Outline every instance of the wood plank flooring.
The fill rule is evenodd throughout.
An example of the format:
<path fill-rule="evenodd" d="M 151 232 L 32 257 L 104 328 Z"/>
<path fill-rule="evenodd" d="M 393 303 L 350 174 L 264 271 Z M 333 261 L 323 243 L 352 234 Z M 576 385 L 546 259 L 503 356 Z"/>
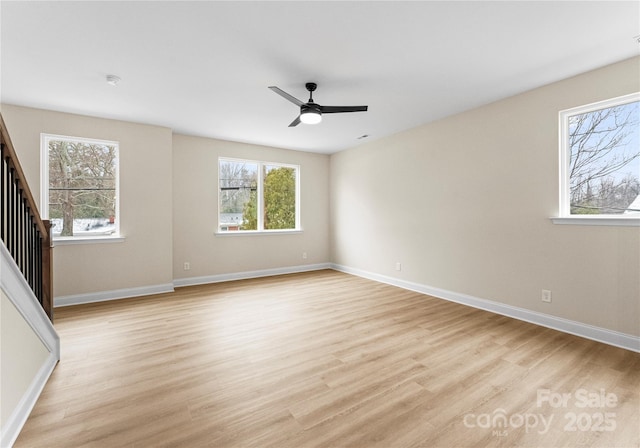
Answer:
<path fill-rule="evenodd" d="M 541 327 L 338 272 L 326 271 L 182 288 L 174 293 L 56 309 L 56 326 L 62 341 L 62 358 L 14 446 L 18 447 L 379 447 L 640 447 L 640 355 Z"/>

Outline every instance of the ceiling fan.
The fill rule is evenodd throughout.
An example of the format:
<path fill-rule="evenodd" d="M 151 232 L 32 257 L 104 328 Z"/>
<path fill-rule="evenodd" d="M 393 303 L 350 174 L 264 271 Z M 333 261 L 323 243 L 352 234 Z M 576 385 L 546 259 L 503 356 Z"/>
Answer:
<path fill-rule="evenodd" d="M 286 92 L 275 86 L 269 86 L 270 89 L 284 98 L 300 107 L 300 115 L 288 126 L 291 127 L 297 126 L 300 122 L 307 124 L 318 124 L 322 119 L 322 114 L 333 113 L 359 112 L 368 110 L 368 106 L 322 106 L 314 102 L 312 96 L 317 87 L 316 83 L 309 82 L 305 84 L 306 89 L 310 92 L 310 96 L 308 102 L 304 103 Z"/>

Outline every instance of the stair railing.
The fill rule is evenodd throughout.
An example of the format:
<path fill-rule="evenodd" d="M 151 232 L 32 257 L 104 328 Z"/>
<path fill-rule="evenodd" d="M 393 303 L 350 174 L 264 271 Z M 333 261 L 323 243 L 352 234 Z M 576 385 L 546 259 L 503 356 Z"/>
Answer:
<path fill-rule="evenodd" d="M 1 152 L 0 175 L 0 236 L 5 246 L 11 255 L 49 319 L 53 320 L 52 269 L 52 246 L 50 221 L 41 219 L 39 212 L 28 185 L 3 119 L 0 114 L 0 142 Z"/>

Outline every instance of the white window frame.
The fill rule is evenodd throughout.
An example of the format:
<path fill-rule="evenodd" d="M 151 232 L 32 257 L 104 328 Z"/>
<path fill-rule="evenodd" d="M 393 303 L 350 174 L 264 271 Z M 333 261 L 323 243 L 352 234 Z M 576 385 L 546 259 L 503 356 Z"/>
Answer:
<path fill-rule="evenodd" d="M 302 232 L 300 210 L 300 201 L 301 168 L 299 165 L 276 162 L 255 160 L 227 157 L 219 157 L 217 164 L 216 186 L 217 192 L 217 224 L 215 234 L 220 236 L 235 235 L 289 234 Z M 220 161 L 238 163 L 257 164 L 257 202 L 256 207 L 258 211 L 263 210 L 264 194 L 264 181 L 263 168 L 265 165 L 278 167 L 291 168 L 296 170 L 295 194 L 295 229 L 264 229 L 264 217 L 262 212 L 257 213 L 257 230 L 221 230 L 220 215 L 221 206 L 220 201 Z"/>
<path fill-rule="evenodd" d="M 116 150 L 116 156 L 115 160 L 116 166 L 115 187 L 116 191 L 115 206 L 115 212 L 116 216 L 115 223 L 116 228 L 114 233 L 109 235 L 73 236 L 53 236 L 52 238 L 56 245 L 99 243 L 104 243 L 123 242 L 125 238 L 121 235 L 120 228 L 121 219 L 120 210 L 120 187 L 119 183 L 120 169 L 119 163 L 120 151 L 120 147 L 119 142 L 92 138 L 77 137 L 44 133 L 41 133 L 41 150 L 40 154 L 41 180 L 40 212 L 43 219 L 49 220 L 49 144 L 50 140 L 79 142 L 111 146 L 115 146 Z"/>
<path fill-rule="evenodd" d="M 609 214 L 591 215 L 571 215 L 570 210 L 570 186 L 569 171 L 571 160 L 571 150 L 568 146 L 569 136 L 569 118 L 574 115 L 586 113 L 619 105 L 640 101 L 640 92 L 634 93 L 597 102 L 560 111 L 559 118 L 559 215 L 551 218 L 553 224 L 587 225 L 610 226 L 640 226 L 640 216 L 635 214 L 630 216 Z"/>

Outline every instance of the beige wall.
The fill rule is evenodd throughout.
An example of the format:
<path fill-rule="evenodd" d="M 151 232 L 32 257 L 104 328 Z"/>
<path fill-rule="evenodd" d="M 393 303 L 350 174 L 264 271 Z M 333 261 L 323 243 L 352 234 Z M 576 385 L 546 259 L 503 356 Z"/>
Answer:
<path fill-rule="evenodd" d="M 179 279 L 291 267 L 329 262 L 328 201 L 329 156 L 324 155 L 179 135 L 173 135 L 174 200 L 173 229 L 174 254 L 173 273 L 175 279 Z M 300 165 L 301 191 L 301 233 L 269 235 L 215 235 L 217 223 L 217 169 L 219 157 L 229 157 Z M 183 262 L 189 262 L 192 270 L 184 271 Z M 307 259 L 302 258 L 302 252 L 307 252 Z"/>
<path fill-rule="evenodd" d="M 558 114 L 560 110 L 640 90 L 640 58 L 635 58 L 547 86 L 333 155 L 330 164 L 332 251 L 332 262 L 348 267 L 565 318 L 633 335 L 640 335 L 640 229 L 636 227 L 609 227 L 553 225 L 549 219 L 558 212 Z M 541 289 L 552 289 L 553 303 L 540 302 Z M 395 271 L 395 262 L 402 262 L 402 272 Z"/>
<path fill-rule="evenodd" d="M 0 428 L 4 428 L 20 401 L 28 391 L 34 379 L 47 359 L 49 353 L 47 349 L 6 295 L 4 291 L 0 290 L 0 364 L 1 368 L 0 381 Z M 14 343 L 19 340 L 19 344 Z"/>
<path fill-rule="evenodd" d="M 54 297 L 78 295 L 114 290 L 172 284 L 172 151 L 171 130 L 166 128 L 7 105 L 2 105 L 2 114 L 35 198 L 39 203 L 40 193 L 40 134 L 45 133 L 119 141 L 121 232 L 127 240 L 120 243 L 69 245 L 56 245 L 54 249 Z"/>
<path fill-rule="evenodd" d="M 324 155 L 172 134 L 171 129 L 8 105 L 2 105 L 2 114 L 35 198 L 39 203 L 40 189 L 40 133 L 48 133 L 118 141 L 120 145 L 120 203 L 121 231 L 126 239 L 121 243 L 57 245 L 54 250 L 54 296 L 59 297 L 94 294 L 172 284 L 172 280 L 329 263 L 328 178 L 329 157 Z M 221 156 L 278 162 L 301 165 L 301 216 L 302 232 L 288 235 L 216 236 L 217 212 L 217 159 Z M 191 270 L 183 271 L 184 261 L 190 262 Z"/>

